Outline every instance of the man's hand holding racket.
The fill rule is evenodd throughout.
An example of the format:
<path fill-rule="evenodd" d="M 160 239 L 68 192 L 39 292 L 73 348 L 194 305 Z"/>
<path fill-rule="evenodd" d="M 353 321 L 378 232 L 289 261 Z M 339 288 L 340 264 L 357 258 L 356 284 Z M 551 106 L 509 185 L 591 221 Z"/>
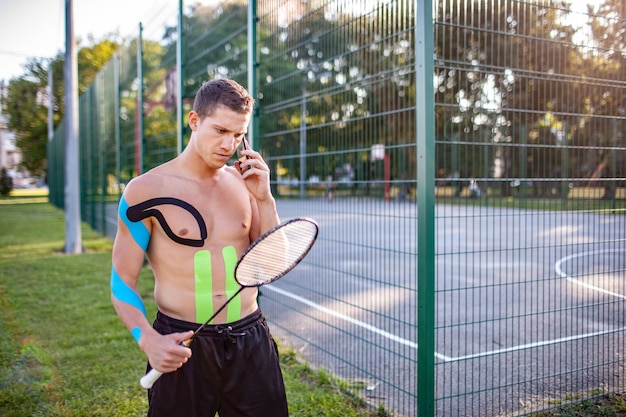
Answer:
<path fill-rule="evenodd" d="M 184 341 L 188 340 L 194 335 L 193 331 L 174 333 L 163 335 L 152 329 L 148 332 L 145 332 L 139 343 L 140 347 L 144 352 L 153 368 L 158 369 L 165 373 L 171 372 L 176 370 L 186 363 L 192 355 L 191 349 L 183 345 Z"/>

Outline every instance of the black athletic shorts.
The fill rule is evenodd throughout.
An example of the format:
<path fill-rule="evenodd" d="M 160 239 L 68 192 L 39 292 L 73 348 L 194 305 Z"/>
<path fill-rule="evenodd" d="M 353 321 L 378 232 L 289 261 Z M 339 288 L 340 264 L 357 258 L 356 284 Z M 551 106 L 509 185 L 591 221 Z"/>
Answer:
<path fill-rule="evenodd" d="M 193 353 L 189 361 L 176 371 L 164 374 L 159 378 L 148 392 L 149 406 L 148 417 L 214 417 L 217 411 L 220 417 L 288 417 L 288 410 L 284 384 L 276 345 L 260 309 L 251 315 L 235 322 L 222 325 L 209 325 L 195 337 L 190 347 Z M 153 326 L 160 334 L 166 334 L 197 329 L 200 325 L 168 317 L 159 312 Z"/>

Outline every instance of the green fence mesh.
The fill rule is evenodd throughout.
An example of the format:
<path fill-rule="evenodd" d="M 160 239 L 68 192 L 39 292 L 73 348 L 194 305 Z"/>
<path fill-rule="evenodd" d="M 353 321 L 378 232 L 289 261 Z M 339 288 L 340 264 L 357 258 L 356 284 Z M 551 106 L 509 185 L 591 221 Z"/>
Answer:
<path fill-rule="evenodd" d="M 204 81 L 217 77 L 231 77 L 259 92 L 252 142 L 272 167 L 272 185 L 282 219 L 309 215 L 321 224 L 320 238 L 310 256 L 284 280 L 263 288 L 260 302 L 276 336 L 296 348 L 305 359 L 348 381 L 349 390 L 392 415 L 491 416 L 531 414 L 566 403 L 624 390 L 626 264 L 626 6 L 619 0 L 563 2 L 554 0 L 324 1 L 269 0 L 256 3 L 233 1 L 185 7 L 180 27 L 171 19 L 147 22 L 140 35 L 121 48 L 80 100 L 80 132 L 82 219 L 110 237 L 115 233 L 116 204 L 125 182 L 176 155 L 189 134 L 178 118 L 188 113 L 194 93 Z M 51 202 L 63 207 L 63 124 L 48 150 Z M 255 24 L 256 38 L 249 42 L 248 32 Z"/>

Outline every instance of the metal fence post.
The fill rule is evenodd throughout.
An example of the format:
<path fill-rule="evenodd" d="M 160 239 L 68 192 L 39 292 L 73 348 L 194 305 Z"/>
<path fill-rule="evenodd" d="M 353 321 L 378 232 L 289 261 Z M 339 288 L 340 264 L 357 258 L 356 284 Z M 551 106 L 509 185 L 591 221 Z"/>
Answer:
<path fill-rule="evenodd" d="M 418 196 L 417 201 L 417 245 L 418 249 L 417 276 L 418 299 L 417 316 L 418 329 L 417 380 L 417 416 L 434 416 L 434 399 L 435 375 L 434 370 L 435 294 L 434 245 L 435 222 L 434 209 L 434 91 L 433 79 L 434 63 L 434 43 L 432 11 L 432 0 L 417 0 L 415 18 L 415 70 L 416 106 L 415 111 L 416 123 L 417 169 Z"/>
<path fill-rule="evenodd" d="M 183 70 L 183 0 L 179 0 L 178 5 L 177 39 L 176 44 L 176 57 L 177 79 L 177 104 L 176 108 L 177 116 L 177 149 L 178 153 L 182 153 L 184 146 L 184 93 Z"/>
<path fill-rule="evenodd" d="M 120 111 L 121 107 L 120 92 L 120 60 L 119 53 L 117 52 L 113 55 L 114 63 L 114 86 L 113 84 L 114 92 L 114 112 L 115 148 L 115 171 L 116 183 L 117 199 L 121 198 L 121 163 L 122 165 L 121 156 L 122 151 L 121 146 L 121 129 L 120 118 L 121 116 Z"/>
<path fill-rule="evenodd" d="M 257 71 L 258 66 L 257 45 L 258 45 L 257 32 L 258 19 L 257 12 L 257 0 L 249 0 L 248 5 L 247 27 L 248 33 L 248 89 L 250 94 L 255 100 L 254 111 L 250 125 L 248 138 L 253 148 L 258 145 L 258 135 L 259 117 L 260 113 L 259 108 L 259 100 L 258 91 L 259 91 Z"/>
<path fill-rule="evenodd" d="M 142 174 L 144 170 L 144 114 L 143 110 L 144 106 L 144 100 L 143 95 L 144 91 L 143 68 L 143 57 L 142 38 L 143 28 L 140 22 L 139 26 L 137 42 L 137 76 L 138 80 L 137 95 L 137 102 L 135 126 L 136 131 L 135 134 L 135 165 L 136 175 Z"/>

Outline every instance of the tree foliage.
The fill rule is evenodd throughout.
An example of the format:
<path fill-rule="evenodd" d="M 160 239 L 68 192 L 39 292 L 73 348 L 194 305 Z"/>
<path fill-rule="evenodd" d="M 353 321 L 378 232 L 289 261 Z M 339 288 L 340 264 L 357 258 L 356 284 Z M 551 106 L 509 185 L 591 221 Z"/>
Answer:
<path fill-rule="evenodd" d="M 36 58 L 29 60 L 25 66 L 25 74 L 10 81 L 5 106 L 5 111 L 8 116 L 8 128 L 16 133 L 16 145 L 22 152 L 21 168 L 37 176 L 45 176 L 46 166 L 46 146 L 48 139 L 48 106 L 51 102 L 54 109 L 53 121 L 55 128 L 64 117 L 64 78 L 63 74 L 64 60 L 63 54 L 59 53 L 56 57 L 49 59 Z M 78 52 L 78 70 L 79 78 L 78 83 L 79 93 L 84 92 L 93 81 L 100 68 L 110 59 L 118 45 L 114 40 L 104 40 L 98 43 L 80 48 Z M 51 69 L 53 76 L 53 85 L 52 98 L 48 92 L 48 73 Z"/>
<path fill-rule="evenodd" d="M 462 177 L 493 175 L 494 153 L 481 158 L 480 144 L 493 144 L 502 165 L 502 178 L 556 178 L 570 176 L 590 177 L 602 166 L 600 148 L 616 138 L 615 118 L 624 116 L 624 94 L 618 83 L 606 82 L 602 80 L 625 80 L 624 52 L 624 6 L 622 1 L 606 0 L 596 10 L 590 5 L 585 16 L 589 19 L 581 25 L 581 14 L 574 12 L 568 2 L 524 2 L 505 0 L 497 3 L 481 0 L 460 2 L 453 10 L 443 8 L 443 2 L 438 10 L 436 41 L 436 129 L 439 140 L 437 165 L 441 176 L 457 173 Z M 550 185 L 543 187 L 534 182 L 534 193 L 549 193 Z M 503 183 L 505 195 L 509 193 L 508 184 Z"/>
<path fill-rule="evenodd" d="M 621 86 L 626 78 L 626 12 L 623 0 L 606 0 L 583 15 L 589 19 L 581 25 L 568 1 L 469 0 L 432 3 L 435 8 L 435 123 L 438 176 L 493 177 L 495 161 L 501 162 L 500 178 L 543 178 L 569 175 L 590 178 L 602 172 L 620 172 L 623 156 L 613 148 L 624 147 L 626 94 Z M 380 2 L 369 11 L 333 10 L 334 1 L 323 5 L 295 1 L 282 4 L 280 14 L 260 7 L 258 68 L 261 147 L 290 161 L 288 176 L 299 177 L 297 158 L 304 125 L 308 155 L 325 154 L 324 160 L 307 165 L 307 176 L 321 169 L 326 175 L 346 162 L 367 172 L 369 148 L 378 142 L 397 149 L 392 176 L 414 178 L 416 158 L 409 148 L 415 137 L 415 49 L 414 6 L 409 2 Z M 132 144 L 139 114 L 144 118 L 148 168 L 175 152 L 177 123 L 170 80 L 176 73 L 176 26 L 167 27 L 160 42 L 143 41 L 143 91 L 138 91 L 136 39 L 126 49 L 120 74 L 122 140 Z M 183 20 L 183 86 L 184 114 L 189 110 L 196 90 L 208 79 L 225 76 L 247 84 L 247 2 L 233 1 L 188 7 Z M 45 169 L 47 62 L 31 61 L 26 75 L 10 82 L 7 112 L 25 156 L 25 166 L 34 173 Z M 104 41 L 79 51 L 79 71 L 82 93 L 112 53 L 117 43 Z M 55 79 L 55 125 L 63 118 L 62 59 L 60 55 L 52 63 Z M 144 94 L 145 106 L 139 113 L 136 106 L 138 94 Z M 344 152 L 347 142 L 354 152 Z"/>

